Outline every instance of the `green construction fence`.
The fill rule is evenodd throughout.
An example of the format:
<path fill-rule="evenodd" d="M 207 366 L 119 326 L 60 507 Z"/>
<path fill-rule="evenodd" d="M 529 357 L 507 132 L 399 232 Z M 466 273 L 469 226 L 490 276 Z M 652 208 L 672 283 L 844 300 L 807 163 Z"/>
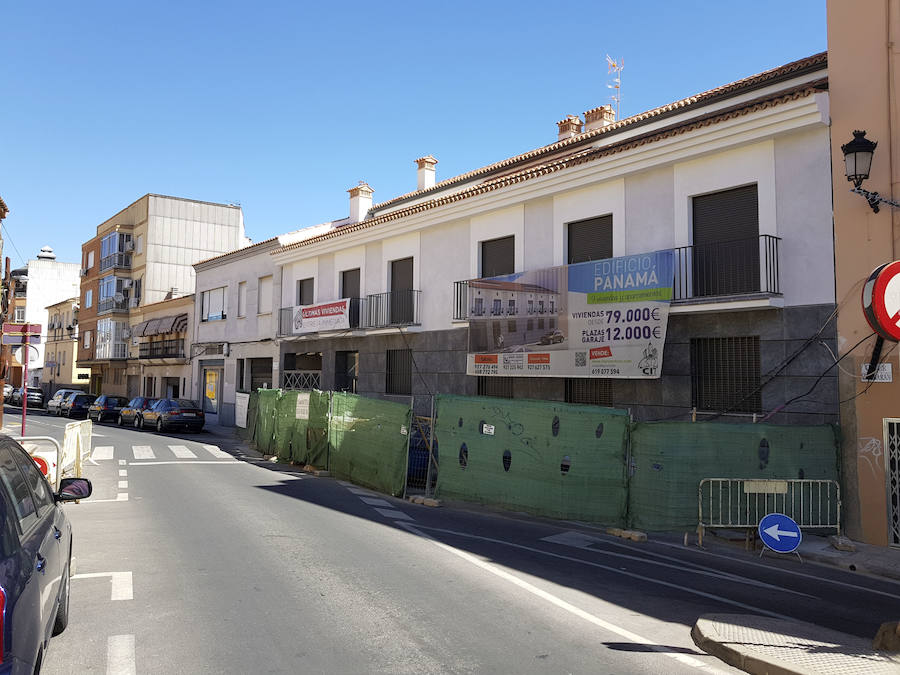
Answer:
<path fill-rule="evenodd" d="M 626 512 L 626 465 L 625 456 L 629 419 L 625 410 L 542 401 L 438 395 L 435 402 L 436 415 L 435 432 L 440 444 L 441 460 L 435 492 L 437 497 L 477 502 L 554 518 L 623 524 Z"/>
<path fill-rule="evenodd" d="M 352 481 L 392 495 L 402 495 L 405 488 L 408 442 L 411 416 L 410 406 L 388 401 L 367 398 L 348 393 L 313 391 L 283 391 L 275 389 L 261 389 L 251 394 L 246 437 L 253 439 L 259 452 L 276 455 L 278 459 L 329 470 L 334 476 Z"/>
<path fill-rule="evenodd" d="M 629 483 L 628 526 L 648 530 L 678 530 L 695 528 L 698 522 L 698 489 L 701 480 L 709 478 L 839 480 L 839 434 L 833 425 L 803 426 L 798 425 L 782 426 L 764 423 L 744 424 L 674 422 L 634 423 L 631 432 L 631 475 Z M 751 514 L 753 519 L 766 514 Z"/>
<path fill-rule="evenodd" d="M 350 394 L 337 392 L 332 394 L 332 406 L 328 431 L 330 447 L 329 470 L 334 476 L 396 496 L 402 496 L 405 490 L 408 444 L 412 409 L 408 405 Z"/>

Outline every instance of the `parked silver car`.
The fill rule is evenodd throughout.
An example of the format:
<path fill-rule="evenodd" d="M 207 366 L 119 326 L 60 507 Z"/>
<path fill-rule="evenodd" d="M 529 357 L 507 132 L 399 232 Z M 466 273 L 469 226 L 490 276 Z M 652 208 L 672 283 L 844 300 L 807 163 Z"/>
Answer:
<path fill-rule="evenodd" d="M 62 402 L 72 393 L 82 393 L 81 390 L 75 389 L 59 389 L 54 394 L 47 402 L 47 414 L 58 416 L 62 415 L 61 406 Z"/>

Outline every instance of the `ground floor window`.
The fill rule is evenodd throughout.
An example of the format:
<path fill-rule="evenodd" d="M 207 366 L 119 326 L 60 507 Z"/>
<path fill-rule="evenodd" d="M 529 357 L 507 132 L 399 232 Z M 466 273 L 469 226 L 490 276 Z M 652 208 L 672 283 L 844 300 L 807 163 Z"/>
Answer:
<path fill-rule="evenodd" d="M 143 379 L 143 395 L 146 397 L 155 398 L 156 394 L 155 383 L 155 378 L 146 375 Z"/>
<path fill-rule="evenodd" d="M 696 338 L 691 340 L 692 405 L 701 410 L 758 413 L 762 411 L 760 384 L 760 349 L 758 336 L 714 338 Z"/>
<path fill-rule="evenodd" d="M 565 382 L 565 402 L 592 405 L 613 407 L 613 380 L 608 378 L 567 378 Z"/>
<path fill-rule="evenodd" d="M 480 396 L 488 396 L 506 398 L 513 398 L 513 377 L 491 376 L 479 376 L 477 379 L 477 394 Z"/>
<path fill-rule="evenodd" d="M 387 394 L 411 395 L 412 371 L 412 350 L 404 349 L 399 350 L 387 350 L 386 355 L 386 381 L 385 390 Z"/>

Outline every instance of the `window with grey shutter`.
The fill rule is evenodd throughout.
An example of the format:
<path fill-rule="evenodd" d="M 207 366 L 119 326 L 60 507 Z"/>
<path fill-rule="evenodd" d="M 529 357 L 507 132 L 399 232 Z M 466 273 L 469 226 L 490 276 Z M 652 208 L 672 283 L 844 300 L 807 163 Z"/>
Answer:
<path fill-rule="evenodd" d="M 350 326 L 355 328 L 359 326 L 360 310 L 359 304 L 360 288 L 360 268 L 349 270 L 341 271 L 341 298 L 351 298 L 349 309 L 349 320 Z"/>
<path fill-rule="evenodd" d="M 598 260 L 612 257 L 613 243 L 612 214 L 575 222 L 568 223 L 568 243 L 567 264 L 574 264 L 594 260 Z"/>
<path fill-rule="evenodd" d="M 391 290 L 390 302 L 391 318 L 390 324 L 413 324 L 414 314 L 413 269 L 413 257 L 392 261 L 390 264 Z"/>
<path fill-rule="evenodd" d="M 510 274 L 515 271 L 515 257 L 514 236 L 500 238 L 481 242 L 481 277 L 486 278 Z"/>
<path fill-rule="evenodd" d="M 693 237 L 693 277 L 695 297 L 729 295 L 758 292 L 760 288 L 758 202 L 757 184 L 692 197 Z"/>
<path fill-rule="evenodd" d="M 706 338 L 691 338 L 692 405 L 701 410 L 752 413 L 762 411 L 760 384 L 760 356 L 758 335 L 746 337 Z"/>
<path fill-rule="evenodd" d="M 387 350 L 386 355 L 386 386 L 385 390 L 387 394 L 407 395 L 411 395 L 412 369 L 412 354 L 411 350 L 405 349 Z"/>
<path fill-rule="evenodd" d="M 297 305 L 311 305 L 314 301 L 314 278 L 300 279 L 296 282 L 297 286 Z"/>
<path fill-rule="evenodd" d="M 477 394 L 480 396 L 485 396 L 505 398 L 513 398 L 513 378 L 504 376 L 478 376 L 477 383 Z"/>

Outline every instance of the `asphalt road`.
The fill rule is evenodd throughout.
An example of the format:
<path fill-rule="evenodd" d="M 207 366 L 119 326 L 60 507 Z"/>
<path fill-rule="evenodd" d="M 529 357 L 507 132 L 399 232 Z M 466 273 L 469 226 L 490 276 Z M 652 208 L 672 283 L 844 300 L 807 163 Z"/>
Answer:
<path fill-rule="evenodd" d="M 162 435 L 105 425 L 95 426 L 94 461 L 86 466 L 95 488 L 92 499 L 65 507 L 74 526 L 77 567 L 71 590 L 71 620 L 67 631 L 52 641 L 43 673 L 175 673 L 644 673 L 737 672 L 694 648 L 688 632 L 699 615 L 712 612 L 756 613 L 800 619 L 870 638 L 881 621 L 893 619 L 900 602 L 900 584 L 785 558 L 760 558 L 736 549 L 704 551 L 664 539 L 637 545 L 583 526 L 455 507 L 431 508 L 376 494 L 330 478 L 316 478 L 276 464 L 236 456 L 233 442 L 210 434 Z M 61 436 L 64 420 L 29 414 L 28 434 Z"/>

